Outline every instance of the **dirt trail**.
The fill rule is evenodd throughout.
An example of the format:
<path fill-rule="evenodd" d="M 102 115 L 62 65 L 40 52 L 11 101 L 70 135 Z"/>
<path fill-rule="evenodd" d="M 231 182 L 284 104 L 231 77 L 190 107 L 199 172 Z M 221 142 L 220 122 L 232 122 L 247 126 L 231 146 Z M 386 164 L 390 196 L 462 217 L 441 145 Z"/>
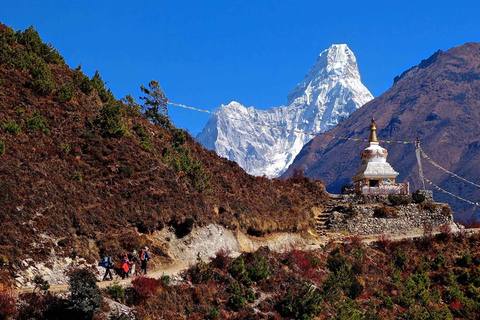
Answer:
<path fill-rule="evenodd" d="M 151 278 L 158 278 L 163 275 L 167 275 L 171 276 L 179 274 L 181 271 L 186 270 L 189 266 L 194 264 L 197 261 L 193 260 L 193 261 L 180 261 L 166 267 L 147 272 L 147 276 Z M 97 283 L 100 288 L 105 288 L 113 283 L 117 283 L 125 286 L 130 285 L 132 281 L 136 277 L 131 277 L 126 279 L 122 279 L 118 275 L 114 275 L 114 281 L 101 281 Z M 51 287 L 48 291 L 57 292 L 68 291 L 68 283 L 63 285 L 56 285 Z M 23 288 L 15 291 L 19 293 L 31 292 L 34 288 Z M 103 277 L 103 273 L 99 276 Z"/>
<path fill-rule="evenodd" d="M 178 260 L 174 263 L 163 268 L 161 268 L 148 272 L 147 276 L 151 278 L 159 278 L 163 275 L 167 275 L 171 276 L 179 274 L 181 271 L 185 270 L 190 266 L 196 264 L 196 259 L 192 260 Z M 330 232 L 328 235 L 320 237 L 313 243 L 302 248 L 305 250 L 313 250 L 321 248 L 331 239 L 338 242 L 342 242 L 350 235 L 340 232 Z M 393 241 L 396 241 L 407 238 L 416 238 L 424 236 L 423 229 L 420 228 L 416 229 L 412 229 L 409 233 L 400 235 L 389 235 L 388 238 Z M 122 279 L 118 276 L 114 275 L 114 281 L 102 281 L 98 282 L 99 288 L 105 288 L 111 284 L 116 283 L 126 286 L 130 285 L 132 281 L 136 277 L 131 277 L 126 279 Z M 68 284 L 56 285 L 51 287 L 49 291 L 56 292 L 68 291 Z M 380 235 L 370 235 L 368 236 L 363 236 L 363 242 L 367 244 L 367 245 L 379 239 Z M 31 292 L 34 288 L 23 288 L 15 290 L 19 293 Z M 468 229 L 463 232 L 470 233 L 480 232 L 480 229 Z M 240 252 L 232 252 L 230 256 L 234 257 L 240 255 Z M 102 274 L 98 277 L 103 277 L 103 272 Z M 431 235 L 438 233 L 439 232 L 435 232 Z"/>

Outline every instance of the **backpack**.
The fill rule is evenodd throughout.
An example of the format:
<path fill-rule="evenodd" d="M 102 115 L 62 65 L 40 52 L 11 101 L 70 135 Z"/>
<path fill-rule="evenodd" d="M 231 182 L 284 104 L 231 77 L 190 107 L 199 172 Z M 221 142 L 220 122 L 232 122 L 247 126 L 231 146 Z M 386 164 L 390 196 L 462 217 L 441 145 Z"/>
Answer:
<path fill-rule="evenodd" d="M 109 265 L 108 262 L 108 257 L 105 256 L 102 261 L 98 263 L 98 266 L 101 267 L 107 267 Z"/>

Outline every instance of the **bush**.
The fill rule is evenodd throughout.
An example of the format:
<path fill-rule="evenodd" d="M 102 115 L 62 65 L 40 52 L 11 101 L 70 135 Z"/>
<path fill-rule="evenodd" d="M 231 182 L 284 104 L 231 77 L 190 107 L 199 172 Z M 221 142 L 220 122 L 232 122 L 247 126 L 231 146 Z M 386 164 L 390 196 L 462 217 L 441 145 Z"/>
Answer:
<path fill-rule="evenodd" d="M 361 312 L 357 307 L 354 301 L 353 301 L 349 299 L 342 299 L 337 305 L 337 314 L 335 318 L 333 319 L 338 320 L 352 320 L 369 319 L 373 319 L 371 318 L 370 318 L 368 312 L 363 318 Z M 375 319 L 379 319 L 377 318 L 372 318 Z M 408 319 L 412 319 L 414 318 L 410 318 Z"/>
<path fill-rule="evenodd" d="M 227 249 L 221 249 L 219 250 L 218 250 L 214 258 L 211 258 L 211 265 L 215 268 L 222 270 L 222 271 L 228 268 L 232 260 L 230 257 L 231 251 Z"/>
<path fill-rule="evenodd" d="M 174 149 L 175 151 L 166 147 L 162 152 L 162 155 L 171 168 L 176 172 L 186 172 L 189 179 L 190 186 L 195 190 L 200 193 L 205 192 L 210 185 L 211 173 L 207 170 L 203 168 L 202 163 L 198 160 L 194 160 L 191 156 L 190 149 L 181 145 L 177 145 Z"/>
<path fill-rule="evenodd" d="M 13 318 L 17 313 L 16 304 L 16 298 L 12 290 L 8 289 L 4 289 L 3 286 L 0 286 L 0 320 Z"/>
<path fill-rule="evenodd" d="M 73 85 L 69 82 L 62 84 L 56 94 L 57 98 L 57 100 L 62 101 L 68 101 L 72 100 L 74 91 L 75 89 Z"/>
<path fill-rule="evenodd" d="M 48 128 L 48 124 L 44 118 L 37 112 L 35 112 L 33 116 L 33 117 L 27 119 L 24 126 L 27 130 L 34 131 L 40 131 L 47 135 L 48 135 L 52 134 Z"/>
<path fill-rule="evenodd" d="M 168 285 L 168 283 L 169 285 L 171 281 L 171 277 L 168 275 L 162 275 L 160 278 L 164 283 Z"/>
<path fill-rule="evenodd" d="M 96 277 L 91 269 L 84 268 L 82 269 L 75 269 L 68 271 L 69 283 L 71 295 L 70 300 L 70 309 L 80 315 L 91 318 L 95 314 L 99 313 L 101 311 L 102 295 L 100 289 L 96 283 Z"/>
<path fill-rule="evenodd" d="M 379 218 L 396 218 L 398 215 L 395 208 L 384 206 L 380 207 L 378 207 L 374 209 L 374 217 Z"/>
<path fill-rule="evenodd" d="M 392 194 L 388 196 L 388 201 L 393 205 L 406 205 L 411 203 L 412 202 L 412 198 L 410 196 L 402 195 L 392 195 Z"/>
<path fill-rule="evenodd" d="M 243 258 L 240 255 L 232 260 L 228 269 L 229 273 L 236 279 L 239 280 L 244 274 L 245 276 L 246 271 Z"/>
<path fill-rule="evenodd" d="M 48 80 L 36 79 L 32 81 L 32 86 L 33 90 L 42 96 L 47 96 L 51 94 L 55 88 L 56 87 L 54 83 Z"/>
<path fill-rule="evenodd" d="M 307 283 L 302 283 L 288 288 L 286 294 L 279 302 L 276 306 L 277 310 L 282 317 L 290 317 L 294 319 L 310 319 L 316 317 L 320 311 L 320 305 L 323 300 L 323 298 L 319 291 Z"/>
<path fill-rule="evenodd" d="M 246 301 L 244 297 L 238 294 L 235 294 L 231 296 L 228 301 L 228 306 L 235 311 L 237 311 L 244 307 Z"/>
<path fill-rule="evenodd" d="M 246 267 L 248 278 L 256 282 L 268 278 L 270 275 L 269 267 L 265 258 L 263 254 L 258 250 L 253 254 L 252 259 L 248 262 Z"/>
<path fill-rule="evenodd" d="M 412 193 L 412 201 L 417 204 L 420 203 L 424 202 L 426 199 L 425 194 L 423 193 L 419 190 L 418 190 Z"/>
<path fill-rule="evenodd" d="M 404 252 L 399 248 L 398 248 L 394 251 L 393 256 L 393 261 L 394 265 L 398 270 L 402 270 L 405 268 L 406 264 L 408 261 L 408 259 Z"/>
<path fill-rule="evenodd" d="M 44 294 L 32 293 L 25 293 L 20 295 L 17 303 L 18 309 L 18 313 L 17 320 L 28 320 L 32 319 L 41 320 L 51 320 L 74 319 L 76 318 L 68 308 L 67 301 L 56 295 L 48 292 Z"/>
<path fill-rule="evenodd" d="M 201 193 L 205 192 L 210 185 L 211 175 L 211 173 L 202 167 L 202 165 L 200 161 L 196 161 L 189 172 L 188 175 L 190 179 L 191 187 L 192 185 L 193 189 Z"/>
<path fill-rule="evenodd" d="M 184 144 L 185 144 L 187 140 L 183 130 L 181 129 L 176 129 L 174 132 L 174 140 L 173 147 L 177 149 L 178 148 Z"/>
<path fill-rule="evenodd" d="M 65 142 L 61 144 L 60 149 L 66 154 L 64 155 L 68 155 L 71 150 L 71 146 L 66 142 Z"/>
<path fill-rule="evenodd" d="M 419 207 L 423 210 L 426 210 L 432 213 L 434 213 L 436 209 L 437 206 L 436 205 L 434 202 L 426 201 L 428 202 L 424 202 L 420 203 Z"/>
<path fill-rule="evenodd" d="M 50 95 L 55 88 L 55 84 L 51 80 L 51 71 L 47 64 L 41 59 L 37 58 L 34 62 L 34 68 L 30 69 L 30 73 L 33 79 L 32 83 L 32 87 L 34 91 L 43 96 Z"/>
<path fill-rule="evenodd" d="M 249 289 L 245 291 L 245 297 L 247 302 L 252 303 L 256 300 L 256 297 L 254 292 L 252 291 L 254 290 Z"/>
<path fill-rule="evenodd" d="M 74 173 L 73 179 L 74 179 L 80 182 L 84 182 L 83 181 L 82 173 L 78 171 Z"/>
<path fill-rule="evenodd" d="M 82 71 L 81 63 L 76 67 L 75 71 L 74 80 L 75 85 L 79 87 L 79 88 L 84 94 L 88 94 L 93 90 L 93 86 L 90 80 Z"/>
<path fill-rule="evenodd" d="M 97 70 L 94 75 L 91 79 L 91 83 L 92 87 L 96 90 L 102 102 L 106 103 L 115 104 L 115 99 L 113 94 L 110 89 L 106 89 L 105 84 L 105 83 Z"/>
<path fill-rule="evenodd" d="M 125 288 L 121 285 L 117 283 L 115 283 L 108 286 L 107 286 L 105 290 L 109 297 L 114 300 L 118 302 L 123 303 L 125 302 Z"/>
<path fill-rule="evenodd" d="M 209 312 L 208 319 L 220 319 L 220 313 L 215 306 L 211 308 Z"/>
<path fill-rule="evenodd" d="M 162 280 L 156 279 L 141 276 L 136 278 L 132 281 L 132 285 L 136 302 L 141 302 L 158 293 L 160 286 L 161 288 Z"/>
<path fill-rule="evenodd" d="M 435 271 L 439 270 L 441 268 L 446 267 L 446 260 L 444 255 L 442 254 L 438 254 L 440 255 L 437 255 L 430 265 L 430 268 Z"/>
<path fill-rule="evenodd" d="M 457 259 L 456 264 L 459 267 L 465 268 L 469 268 L 473 266 L 472 255 L 470 254 L 464 253 L 461 258 Z"/>
<path fill-rule="evenodd" d="M 189 275 L 192 282 L 196 284 L 199 283 L 203 283 L 215 278 L 215 272 L 213 269 L 211 265 L 206 263 L 201 259 L 200 254 L 198 254 L 197 259 L 197 263 L 193 266 L 187 270 L 187 274 Z"/>
<path fill-rule="evenodd" d="M 120 105 L 117 103 L 107 103 L 100 109 L 100 114 L 96 121 L 98 124 L 103 134 L 108 137 L 122 137 L 126 132 L 126 128 L 122 121 L 122 115 Z"/>
<path fill-rule="evenodd" d="M 13 135 L 19 135 L 21 132 L 21 128 L 19 125 L 12 121 L 8 121 L 10 122 L 4 122 L 2 126 L 2 130 Z"/>
<path fill-rule="evenodd" d="M 330 297 L 334 299 L 340 288 L 346 295 L 352 299 L 356 299 L 363 291 L 363 286 L 356 277 L 355 271 L 361 269 L 361 266 L 356 266 L 354 269 L 338 247 L 331 251 L 327 260 L 327 267 L 332 273 L 327 279 L 324 285 L 325 292 L 329 293 Z"/>
<path fill-rule="evenodd" d="M 34 291 L 38 290 L 37 289 L 41 291 L 45 291 L 49 290 L 50 286 L 48 281 L 43 279 L 43 277 L 39 275 L 36 275 L 33 280 L 34 285 L 35 283 Z"/>
<path fill-rule="evenodd" d="M 385 307 L 389 310 L 393 310 L 394 308 L 394 304 L 391 298 L 387 296 L 387 297 L 384 298 L 383 303 Z"/>
<path fill-rule="evenodd" d="M 402 307 L 409 308 L 413 306 L 418 300 L 423 306 L 427 306 L 430 299 L 430 294 L 428 291 L 430 285 L 430 281 L 428 277 L 424 272 L 414 274 L 406 279 L 404 285 L 404 289 L 399 298 L 399 303 Z"/>
<path fill-rule="evenodd" d="M 4 155 L 6 150 L 6 147 L 4 141 L 0 140 L 0 156 Z"/>
<path fill-rule="evenodd" d="M 133 96 L 129 94 L 122 98 L 121 101 L 125 106 L 125 111 L 126 115 L 133 116 L 137 116 L 141 115 L 141 108 L 137 101 L 132 97 Z"/>
<path fill-rule="evenodd" d="M 51 44 L 44 44 L 38 33 L 32 25 L 23 32 L 19 31 L 16 34 L 16 39 L 18 43 L 24 45 L 28 51 L 32 52 L 36 54 L 41 57 L 47 63 L 51 63 L 61 65 L 65 65 L 65 60 L 59 53 Z"/>
<path fill-rule="evenodd" d="M 336 273 L 343 267 L 347 264 L 347 260 L 346 258 L 341 251 L 339 247 L 337 247 L 331 251 L 327 260 L 327 267 L 331 272 Z"/>
<path fill-rule="evenodd" d="M 137 123 L 133 125 L 133 130 L 136 132 L 140 139 L 140 146 L 143 150 L 148 151 L 152 151 L 153 149 L 153 144 L 150 139 L 149 135 L 146 133 L 145 129 L 141 124 Z"/>

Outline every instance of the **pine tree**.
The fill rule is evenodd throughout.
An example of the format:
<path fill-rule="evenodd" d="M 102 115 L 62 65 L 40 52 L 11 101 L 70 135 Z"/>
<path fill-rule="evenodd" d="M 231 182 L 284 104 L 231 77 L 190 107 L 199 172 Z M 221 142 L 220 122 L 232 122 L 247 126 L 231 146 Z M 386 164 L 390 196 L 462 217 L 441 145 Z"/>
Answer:
<path fill-rule="evenodd" d="M 168 100 L 159 83 L 155 80 L 151 80 L 148 85 L 148 89 L 143 85 L 140 87 L 141 91 L 147 95 L 139 99 L 146 101 L 142 107 L 146 117 L 154 123 L 158 124 L 165 127 L 169 127 L 170 123 L 167 106 Z"/>

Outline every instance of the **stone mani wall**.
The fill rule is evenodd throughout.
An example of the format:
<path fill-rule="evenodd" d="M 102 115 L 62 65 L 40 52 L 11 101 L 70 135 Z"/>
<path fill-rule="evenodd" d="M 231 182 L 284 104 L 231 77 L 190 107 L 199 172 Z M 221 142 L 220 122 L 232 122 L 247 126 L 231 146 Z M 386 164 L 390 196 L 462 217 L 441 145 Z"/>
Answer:
<path fill-rule="evenodd" d="M 362 197 L 347 195 L 338 200 L 338 205 L 330 215 L 327 225 L 331 231 L 347 231 L 353 234 L 362 235 L 385 234 L 392 234 L 399 235 L 411 233 L 415 229 L 431 228 L 434 229 L 444 225 L 448 225 L 454 227 L 453 215 L 448 204 L 429 202 L 415 203 L 396 205 L 385 205 L 389 204 L 387 198 L 373 199 L 362 199 Z"/>

